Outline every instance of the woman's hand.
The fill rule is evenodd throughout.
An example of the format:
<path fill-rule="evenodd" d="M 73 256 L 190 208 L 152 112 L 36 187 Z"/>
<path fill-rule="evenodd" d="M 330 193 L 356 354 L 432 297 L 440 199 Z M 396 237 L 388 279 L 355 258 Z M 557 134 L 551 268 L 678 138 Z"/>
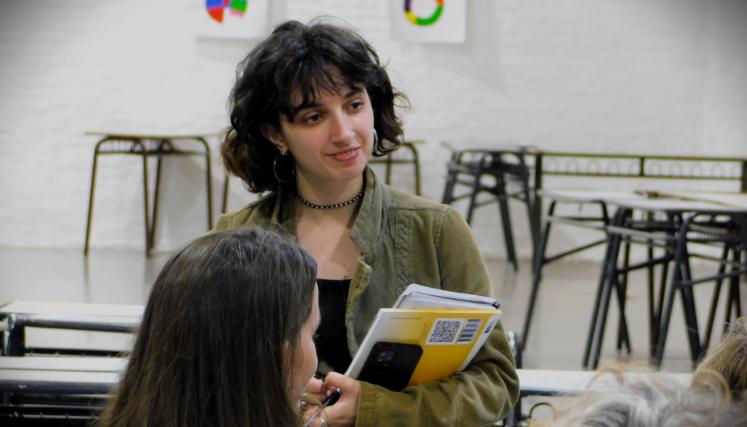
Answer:
<path fill-rule="evenodd" d="M 324 384 L 322 380 L 315 377 L 312 377 L 307 384 L 305 389 L 305 393 L 313 396 L 320 401 L 325 397 L 325 391 Z"/>
<path fill-rule="evenodd" d="M 303 427 L 319 427 L 328 426 L 326 419 L 326 412 L 320 403 L 325 396 L 324 388 L 322 380 L 312 377 L 307 384 L 304 393 L 299 402 L 299 407 L 300 413 L 304 420 Z"/>
<path fill-rule="evenodd" d="M 328 406 L 325 410 L 329 424 L 336 427 L 341 426 L 354 426 L 356 421 L 356 416 L 361 386 L 359 382 L 351 378 L 335 372 L 330 372 L 326 376 L 322 387 L 325 393 L 331 393 L 337 389 L 341 389 L 341 397 L 335 404 Z"/>

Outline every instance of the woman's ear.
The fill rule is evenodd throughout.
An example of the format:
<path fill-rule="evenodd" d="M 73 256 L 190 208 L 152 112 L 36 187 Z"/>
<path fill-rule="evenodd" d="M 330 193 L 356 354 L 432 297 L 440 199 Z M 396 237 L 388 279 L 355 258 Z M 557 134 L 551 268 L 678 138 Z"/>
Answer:
<path fill-rule="evenodd" d="M 284 155 L 288 152 L 288 148 L 280 132 L 274 127 L 268 124 L 263 124 L 260 128 L 265 138 L 269 140 L 277 148 L 280 153 Z"/>

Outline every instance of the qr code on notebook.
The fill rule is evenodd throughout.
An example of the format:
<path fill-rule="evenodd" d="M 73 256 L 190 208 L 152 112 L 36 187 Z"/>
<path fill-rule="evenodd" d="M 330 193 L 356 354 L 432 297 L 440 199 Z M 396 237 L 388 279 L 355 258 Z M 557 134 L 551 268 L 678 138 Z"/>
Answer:
<path fill-rule="evenodd" d="M 463 323 L 463 319 L 436 319 L 431 330 L 429 337 L 426 343 L 429 344 L 450 344 L 455 342 L 459 335 L 459 332 Z"/>

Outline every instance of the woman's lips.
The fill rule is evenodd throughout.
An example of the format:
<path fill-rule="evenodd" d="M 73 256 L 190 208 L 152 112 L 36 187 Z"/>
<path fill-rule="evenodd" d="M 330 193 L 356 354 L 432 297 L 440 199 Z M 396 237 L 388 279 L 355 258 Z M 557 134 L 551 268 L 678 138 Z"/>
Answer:
<path fill-rule="evenodd" d="M 360 147 L 355 147 L 331 154 L 327 155 L 337 161 L 343 161 L 343 162 L 352 160 L 356 158 L 360 151 Z"/>

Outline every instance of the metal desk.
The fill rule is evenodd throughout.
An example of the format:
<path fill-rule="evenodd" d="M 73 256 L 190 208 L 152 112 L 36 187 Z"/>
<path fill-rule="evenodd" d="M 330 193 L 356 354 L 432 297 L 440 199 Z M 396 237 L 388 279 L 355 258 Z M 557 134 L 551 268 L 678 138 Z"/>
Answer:
<path fill-rule="evenodd" d="M 26 328 L 30 327 L 54 329 L 124 333 L 132 333 L 140 322 L 143 314 L 144 307 L 139 305 L 70 303 L 34 301 L 16 301 L 0 307 L 0 319 L 6 323 L 5 345 L 1 353 L 12 356 L 21 356 L 29 352 L 63 354 L 67 353 L 110 354 L 108 351 L 80 350 L 47 348 L 28 348 L 26 344 Z"/>
<path fill-rule="evenodd" d="M 610 210 L 606 200 L 613 199 L 621 200 L 632 199 L 637 199 L 641 197 L 632 191 L 596 190 L 539 190 L 538 195 L 543 198 L 550 201 L 543 229 L 539 236 L 534 261 L 530 296 L 522 330 L 521 341 L 522 348 L 527 344 L 537 299 L 542 279 L 542 272 L 546 265 L 569 256 L 601 245 L 607 242 L 606 230 L 611 220 Z M 574 226 L 598 231 L 602 234 L 600 238 L 570 249 L 551 255 L 547 255 L 547 249 L 551 231 L 554 224 Z M 598 209 L 598 215 L 572 215 L 556 212 L 558 207 L 569 204 L 574 206 L 591 205 Z"/>
<path fill-rule="evenodd" d="M 0 358 L 0 393 L 4 392 L 34 394 L 108 394 L 111 388 L 119 379 L 120 373 L 124 371 L 128 360 L 121 358 L 97 357 L 35 357 L 31 356 L 17 357 L 6 356 Z"/>
<path fill-rule="evenodd" d="M 17 357 L 2 356 L 0 360 L 0 424 L 45 425 L 90 425 L 96 420 L 110 394 L 112 387 L 118 382 L 127 362 L 124 358 L 74 357 L 35 357 L 31 356 Z"/>
<path fill-rule="evenodd" d="M 574 190 L 570 191 L 544 190 L 540 194 L 550 201 L 549 208 L 536 259 L 532 287 L 524 324 L 523 337 L 525 343 L 528 337 L 544 266 L 563 257 L 606 243 L 606 252 L 602 267 L 582 366 L 595 368 L 598 364 L 608 307 L 612 293 L 617 295 L 621 315 L 617 346 L 630 348 L 624 305 L 628 271 L 648 267 L 649 317 L 652 359 L 658 367 L 661 363 L 675 289 L 681 293 L 687 306 L 686 315 L 692 360 L 696 360 L 708 345 L 722 280 L 731 279 L 727 316 L 731 316 L 731 306 L 740 315 L 738 279 L 745 266 L 739 266 L 739 255 L 747 242 L 744 236 L 733 236 L 724 231 L 725 226 L 735 227 L 742 232 L 747 211 L 747 195 L 736 193 L 665 193 L 641 194 L 625 191 Z M 602 238 L 551 256 L 546 254 L 551 224 L 563 224 L 597 230 L 604 234 Z M 711 260 L 719 262 L 719 272 L 713 276 L 702 277 L 693 282 L 689 268 L 688 243 L 706 243 L 723 245 L 723 257 Z M 704 341 L 700 342 L 695 319 L 695 312 L 690 285 L 712 280 L 717 282 Z M 556 206 L 568 204 L 591 204 L 600 208 L 597 216 L 577 216 L 556 214 Z M 630 265 L 630 243 L 644 243 L 649 248 L 647 261 Z M 696 220 L 709 215 L 727 219 L 705 224 L 711 228 L 700 227 L 700 237 L 688 236 Z M 657 293 L 653 269 L 654 265 L 663 265 L 661 283 Z M 674 267 L 671 287 L 667 288 L 667 267 L 672 262 Z M 664 256 L 654 257 L 654 245 L 665 249 Z M 618 266 L 619 251 L 624 245 L 625 251 L 622 266 Z M 633 212 L 644 213 L 646 218 L 633 221 Z M 665 220 L 653 220 L 656 213 L 665 216 Z M 733 270 L 726 272 L 726 266 L 731 266 Z"/>
<path fill-rule="evenodd" d="M 609 199 L 606 203 L 617 206 L 615 217 L 607 228 L 608 242 L 585 349 L 583 365 L 597 368 L 611 295 L 616 294 L 621 314 L 621 335 L 627 340 L 627 329 L 624 322 L 626 282 L 619 280 L 620 276 L 639 268 L 649 268 L 655 264 L 672 264 L 672 278 L 667 282 L 665 269 L 657 296 L 651 287 L 649 291 L 649 308 L 653 364 L 661 366 L 674 300 L 677 294 L 681 295 L 692 362 L 694 366 L 707 348 L 710 341 L 716 308 L 723 281 L 729 279 L 729 292 L 724 323 L 728 324 L 733 314 L 741 315 L 739 283 L 740 277 L 747 272 L 743 256 L 747 248 L 747 196 L 737 194 L 727 195 L 716 193 L 690 193 L 685 199 L 671 195 L 658 195 L 653 198 L 643 196 L 637 199 Z M 690 266 L 690 258 L 697 256 L 689 251 L 688 245 L 695 243 L 717 245 L 723 249 L 720 259 L 702 254 L 696 257 L 713 260 L 720 265 L 716 274 L 694 278 Z M 629 265 L 627 255 L 623 267 L 618 266 L 619 249 L 623 240 L 663 247 L 666 253 L 660 258 L 649 257 L 645 262 Z M 701 342 L 692 286 L 714 280 L 715 287 L 704 338 Z M 634 212 L 663 215 L 666 219 L 665 223 L 652 225 L 631 220 Z M 694 199 L 693 195 L 698 195 L 704 199 Z"/>

